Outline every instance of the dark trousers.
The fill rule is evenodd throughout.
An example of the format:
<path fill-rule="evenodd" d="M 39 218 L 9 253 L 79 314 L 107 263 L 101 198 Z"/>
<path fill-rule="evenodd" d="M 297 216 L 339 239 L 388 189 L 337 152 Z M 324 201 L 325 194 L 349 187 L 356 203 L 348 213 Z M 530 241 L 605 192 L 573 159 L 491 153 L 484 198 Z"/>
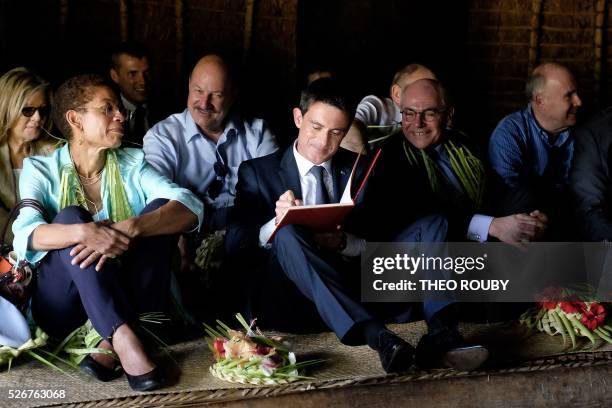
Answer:
<path fill-rule="evenodd" d="M 423 253 L 428 256 L 439 256 L 443 257 L 448 254 L 439 252 L 442 250 L 439 246 L 433 247 L 426 244 L 431 243 L 440 243 L 446 241 L 448 234 L 448 220 L 443 216 L 435 214 L 420 218 L 399 234 L 394 240 L 394 242 L 410 243 L 424 243 L 418 247 L 417 253 Z M 427 322 L 431 321 L 434 315 L 443 309 L 455 303 L 454 300 L 450 294 L 437 292 L 434 296 L 430 296 L 426 293 L 424 297 L 422 305 L 423 317 Z M 429 280 L 452 279 L 452 275 L 447 272 L 439 270 L 425 271 L 424 278 Z M 400 314 L 395 318 L 400 322 L 409 321 Z"/>
<path fill-rule="evenodd" d="M 359 328 L 365 323 L 383 318 L 384 315 L 404 317 L 409 315 L 414 305 L 409 303 L 402 303 L 390 305 L 368 304 L 360 302 L 360 278 L 359 263 L 346 262 L 339 254 L 325 254 L 313 242 L 311 233 L 301 227 L 287 226 L 279 230 L 275 237 L 271 255 L 280 265 L 284 273 L 295 285 L 305 298 L 313 302 L 320 317 L 330 329 L 334 331 L 340 340 L 347 344 L 364 344 L 365 338 Z M 443 217 L 433 216 L 424 218 L 409 226 L 400 237 L 404 239 L 420 240 L 424 242 L 437 242 L 446 240 L 447 224 Z M 425 317 L 429 318 L 453 301 L 425 302 L 423 306 Z M 291 318 L 292 308 L 277 311 Z M 302 299 L 296 298 L 293 301 L 296 306 Z M 300 320 L 295 318 L 295 324 L 300 324 Z M 385 312 L 385 306 L 390 306 Z"/>
<path fill-rule="evenodd" d="M 70 247 L 50 251 L 43 259 L 39 268 L 37 286 L 32 297 L 32 311 L 35 321 L 50 335 L 56 337 L 64 337 L 89 319 L 98 333 L 104 338 L 110 338 L 115 330 L 123 324 L 137 321 L 137 313 L 167 310 L 169 304 L 170 270 L 172 250 L 176 246 L 177 236 L 172 234 L 133 239 L 129 250 L 117 261 L 108 259 L 99 273 L 95 269 L 95 263 L 84 269 L 71 264 Z M 62 209 L 52 223 L 63 224 L 75 224 L 92 222 L 92 215 L 80 207 L 73 206 Z M 141 214 L 154 211 L 169 201 L 164 199 L 157 199 L 145 207 Z"/>

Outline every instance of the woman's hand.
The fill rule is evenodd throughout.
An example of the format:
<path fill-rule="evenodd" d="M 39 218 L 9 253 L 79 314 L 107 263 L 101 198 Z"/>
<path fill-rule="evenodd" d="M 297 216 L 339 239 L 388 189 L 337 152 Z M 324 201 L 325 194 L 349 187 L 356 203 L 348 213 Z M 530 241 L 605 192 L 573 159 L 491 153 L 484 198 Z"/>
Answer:
<path fill-rule="evenodd" d="M 129 238 L 135 238 L 138 234 L 136 226 L 136 220 L 134 217 L 126 220 L 117 222 L 115 223 L 109 224 L 112 229 L 117 231 L 121 233 Z"/>
<path fill-rule="evenodd" d="M 87 268 L 97 260 L 96 271 L 100 271 L 107 258 L 114 258 L 122 254 L 129 248 L 130 238 L 121 232 L 110 227 L 111 221 L 96 222 L 82 224 L 81 238 L 76 246 L 71 250 L 70 255 L 74 257 L 71 262 L 74 265 L 79 264 L 81 269 Z"/>

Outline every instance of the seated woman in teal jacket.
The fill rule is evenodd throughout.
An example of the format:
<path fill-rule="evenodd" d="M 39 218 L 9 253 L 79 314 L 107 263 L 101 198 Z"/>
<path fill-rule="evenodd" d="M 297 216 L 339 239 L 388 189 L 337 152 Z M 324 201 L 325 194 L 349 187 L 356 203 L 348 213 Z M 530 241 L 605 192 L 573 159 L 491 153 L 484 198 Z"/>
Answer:
<path fill-rule="evenodd" d="M 125 114 L 116 94 L 101 77 L 94 75 L 81 75 L 68 80 L 56 91 L 51 117 L 69 142 L 51 156 L 25 159 L 20 182 L 20 197 L 37 200 L 45 207 L 51 220 L 46 220 L 34 209 L 24 208 L 13 225 L 15 249 L 19 257 L 39 266 L 39 276 L 32 300 L 32 314 L 38 325 L 50 335 L 61 338 L 90 319 L 95 329 L 104 339 L 98 346 L 114 350 L 132 388 L 141 391 L 157 388 L 163 384 L 163 375 L 146 353 L 132 328 L 140 312 L 165 311 L 169 303 L 171 252 L 181 231 L 196 228 L 202 223 L 203 205 L 189 190 L 178 187 L 146 164 L 142 150 L 136 149 L 119 149 L 124 131 Z M 121 374 L 108 354 L 91 354 L 81 365 L 82 370 L 106 382 Z"/>

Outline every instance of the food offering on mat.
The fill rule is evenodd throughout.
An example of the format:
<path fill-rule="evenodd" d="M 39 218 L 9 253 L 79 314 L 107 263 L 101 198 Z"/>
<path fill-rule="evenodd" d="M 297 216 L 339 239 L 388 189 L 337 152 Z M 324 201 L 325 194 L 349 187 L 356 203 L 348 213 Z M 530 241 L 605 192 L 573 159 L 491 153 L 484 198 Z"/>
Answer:
<path fill-rule="evenodd" d="M 241 315 L 237 313 L 236 318 L 243 327 L 245 332 L 234 330 L 217 319 L 217 327 L 213 328 L 205 324 L 205 329 L 208 335 L 207 342 L 217 362 L 210 367 L 210 372 L 216 377 L 226 381 L 259 385 L 273 385 L 284 384 L 303 379 L 313 379 L 303 375 L 302 371 L 305 367 L 322 362 L 322 360 L 310 360 L 298 363 L 294 353 L 289 351 L 288 344 L 279 337 L 267 337 L 254 327 L 255 320 L 249 325 Z"/>
<path fill-rule="evenodd" d="M 587 337 L 591 342 L 594 348 L 596 345 L 596 338 L 612 344 L 612 322 L 607 321 L 609 304 L 596 301 L 592 295 L 586 294 L 581 294 L 577 291 L 558 288 L 548 288 L 542 294 L 536 307 L 530 309 L 521 316 L 520 322 L 530 329 L 535 328 L 552 336 L 561 334 L 564 344 L 568 345 L 568 339 L 571 343 L 572 349 L 576 349 L 576 337 Z"/>

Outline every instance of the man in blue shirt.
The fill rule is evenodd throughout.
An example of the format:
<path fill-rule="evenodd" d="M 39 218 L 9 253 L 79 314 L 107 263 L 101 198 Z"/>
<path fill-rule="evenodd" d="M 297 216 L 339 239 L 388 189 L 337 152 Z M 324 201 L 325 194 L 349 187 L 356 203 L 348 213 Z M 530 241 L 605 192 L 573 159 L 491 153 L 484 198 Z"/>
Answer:
<path fill-rule="evenodd" d="M 233 206 L 238 167 L 245 160 L 263 156 L 278 150 L 276 139 L 262 119 L 245 120 L 231 110 L 235 97 L 235 89 L 231 79 L 229 67 L 223 59 L 215 55 L 208 55 L 199 60 L 190 75 L 187 108 L 183 112 L 172 115 L 157 124 L 146 133 L 144 140 L 145 159 L 157 170 L 179 185 L 191 189 L 205 204 L 205 227 L 209 230 L 225 229 L 227 208 Z"/>
<path fill-rule="evenodd" d="M 576 82 L 571 72 L 564 66 L 554 63 L 545 63 L 535 68 L 526 85 L 526 91 L 529 102 L 525 108 L 502 119 L 491 136 L 488 155 L 491 165 L 509 187 L 515 192 L 513 200 L 505 205 L 501 212 L 508 213 L 541 211 L 547 214 L 551 220 L 549 235 L 551 239 L 571 238 L 566 219 L 569 209 L 569 197 L 567 193 L 568 175 L 573 153 L 573 137 L 570 130 L 576 123 L 576 113 L 582 102 L 578 95 Z"/>
<path fill-rule="evenodd" d="M 200 59 L 190 74 L 187 107 L 183 112 L 172 115 L 157 124 L 147 132 L 144 138 L 145 158 L 154 168 L 177 184 L 194 192 L 205 203 L 204 222 L 201 233 L 182 237 L 178 242 L 181 253 L 181 271 L 199 270 L 194 265 L 196 249 L 203 243 L 210 253 L 217 254 L 223 241 L 218 239 L 219 235 L 212 232 L 225 230 L 229 211 L 233 207 L 239 166 L 243 161 L 267 155 L 278 149 L 276 139 L 262 119 L 245 120 L 232 108 L 236 93 L 227 63 L 218 55 L 209 55 Z M 225 286 L 219 279 L 232 279 L 230 274 L 217 272 L 215 268 L 205 267 L 204 281 L 207 286 Z M 202 282 L 194 281 L 182 286 L 193 290 L 193 300 L 202 301 L 201 291 L 194 289 Z M 205 260 L 200 260 L 199 265 L 219 265 L 218 255 L 213 255 Z M 194 306 L 196 310 L 208 310 L 214 302 L 213 296 L 206 296 L 209 305 Z M 194 279 L 196 275 L 184 275 L 184 279 Z M 235 310 L 229 304 L 227 310 Z"/>

